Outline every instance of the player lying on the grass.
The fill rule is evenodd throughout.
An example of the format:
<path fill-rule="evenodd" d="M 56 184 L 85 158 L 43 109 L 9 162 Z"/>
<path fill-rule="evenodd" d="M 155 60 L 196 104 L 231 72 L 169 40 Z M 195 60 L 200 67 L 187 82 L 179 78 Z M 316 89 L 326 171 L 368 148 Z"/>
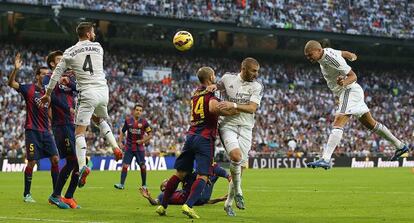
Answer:
<path fill-rule="evenodd" d="M 371 131 L 379 135 L 396 147 L 396 151 L 391 160 L 395 160 L 403 154 L 409 151 L 408 147 L 391 133 L 387 127 L 374 119 L 371 114 L 364 100 L 364 91 L 357 82 L 357 76 L 345 60 L 354 61 L 358 58 L 356 55 L 347 51 L 342 51 L 329 48 L 323 48 L 319 42 L 312 40 L 307 42 L 303 52 L 309 61 L 320 64 L 321 71 L 329 87 L 335 96 L 339 98 L 339 106 L 333 122 L 333 128 L 329 136 L 327 144 L 323 150 L 323 155 L 321 159 L 307 164 L 310 167 L 321 167 L 327 169 L 331 167 L 330 160 L 333 152 L 341 140 L 343 133 L 343 128 L 352 115 L 356 116 L 361 123 L 363 125 Z"/>
<path fill-rule="evenodd" d="M 213 164 L 213 173 L 214 175 L 210 177 L 208 182 L 202 193 L 201 197 L 196 201 L 195 205 L 214 204 L 226 200 L 227 195 L 215 199 L 211 199 L 212 192 L 215 184 L 220 177 L 226 178 L 230 182 L 232 177 L 222 168 L 217 164 Z M 193 172 L 192 174 L 187 175 L 184 179 L 182 183 L 182 190 L 176 190 L 170 198 L 167 204 L 174 205 L 183 205 L 187 199 L 190 193 L 192 185 L 196 179 L 197 173 Z M 156 199 L 152 198 L 150 192 L 140 187 L 140 192 L 142 196 L 148 200 L 151 205 L 160 205 L 163 198 L 165 189 L 168 181 L 166 178 L 161 184 L 160 187 L 161 192 Z"/>

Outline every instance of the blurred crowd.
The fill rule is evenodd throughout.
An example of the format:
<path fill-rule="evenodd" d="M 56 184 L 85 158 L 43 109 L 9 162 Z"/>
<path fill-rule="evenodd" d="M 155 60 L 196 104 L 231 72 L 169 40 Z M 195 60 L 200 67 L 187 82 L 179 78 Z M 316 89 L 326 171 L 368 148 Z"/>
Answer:
<path fill-rule="evenodd" d="M 225 22 L 243 26 L 267 28 L 278 28 L 322 31 L 366 35 L 406 38 L 414 38 L 414 1 L 408 0 L 395 0 L 391 1 L 379 0 L 344 0 L 340 1 L 328 0 L 255 0 L 250 1 L 240 0 L 227 1 L 223 0 L 163 0 L 159 1 L 151 0 L 119 0 L 113 1 L 91 0 L 6 0 L 6 1 L 32 4 L 53 5 L 61 5 L 65 7 L 130 14 L 166 17 L 172 18 L 200 20 L 214 22 Z"/>
<path fill-rule="evenodd" d="M 227 58 L 196 57 L 150 54 L 130 54 L 107 50 L 105 56 L 104 66 L 106 70 L 110 92 L 109 115 L 116 138 L 126 116 L 130 114 L 135 103 L 139 102 L 144 105 L 143 117 L 147 118 L 154 129 L 154 137 L 146 148 L 149 155 L 176 155 L 180 153 L 189 124 L 189 100 L 192 91 L 197 84 L 197 80 L 194 74 L 199 67 L 206 65 L 214 67 L 218 78 L 226 72 L 238 72 L 240 68 L 240 61 Z M 262 103 L 256 115 L 256 123 L 253 133 L 253 144 L 250 156 L 261 155 L 297 157 L 319 155 L 328 137 L 333 119 L 333 114 L 336 108 L 335 99 L 326 86 L 318 67 L 307 63 L 299 64 L 261 61 L 260 79 L 265 87 Z M 413 146 L 414 138 L 414 89 L 414 76 L 411 70 L 394 69 L 390 70 L 384 69 L 380 70 L 364 68 L 355 69 L 358 76 L 358 81 L 365 90 L 365 99 L 372 112 L 374 118 L 387 126 L 399 138 Z M 23 158 L 25 153 L 24 136 L 25 105 L 21 96 L 14 90 L 7 86 L 7 76 L 13 68 L 13 57 L 18 50 L 21 54 L 23 59 L 23 66 L 16 79 L 21 83 L 33 82 L 33 71 L 36 66 L 45 65 L 46 49 L 55 50 L 39 44 L 29 46 L 0 44 L 0 129 L 0 157 Z M 370 156 L 390 156 L 394 149 L 390 144 L 361 126 L 356 118 L 352 118 L 350 123 L 346 126 L 340 146 L 336 149 L 335 154 L 339 156 L 365 157 Z M 96 127 L 92 126 L 87 136 L 88 149 L 92 155 L 110 155 L 111 151 Z M 172 77 L 167 77 L 169 81 L 145 82 L 142 78 L 142 69 L 149 66 L 168 67 L 172 68 Z M 217 139 L 217 152 L 222 154 L 223 148 Z"/>

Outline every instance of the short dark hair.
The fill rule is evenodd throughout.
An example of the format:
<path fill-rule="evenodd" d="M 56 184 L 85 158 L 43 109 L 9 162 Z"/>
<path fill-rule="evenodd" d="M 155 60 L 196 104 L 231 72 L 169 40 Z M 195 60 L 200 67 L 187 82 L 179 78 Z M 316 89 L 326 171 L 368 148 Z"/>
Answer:
<path fill-rule="evenodd" d="M 242 67 L 246 67 L 248 64 L 250 65 L 254 64 L 252 65 L 259 65 L 258 61 L 255 59 L 251 57 L 249 57 L 245 58 L 242 62 Z"/>
<path fill-rule="evenodd" d="M 204 84 L 212 75 L 213 73 L 214 75 L 214 70 L 210 67 L 201 67 L 197 72 L 197 76 L 200 82 L 200 83 Z"/>
<path fill-rule="evenodd" d="M 47 59 L 47 67 L 48 65 L 49 69 L 53 69 L 51 65 L 51 62 L 55 62 L 55 58 L 58 56 L 62 56 L 63 54 L 63 52 L 59 50 L 55 51 L 53 51 L 48 54 Z M 56 67 L 56 64 L 55 65 Z"/>
<path fill-rule="evenodd" d="M 42 69 L 44 69 L 48 70 L 48 68 L 44 66 L 38 66 L 40 67 L 36 68 L 35 75 L 40 75 Z"/>
<path fill-rule="evenodd" d="M 135 103 L 134 110 L 138 107 L 144 108 L 143 107 L 143 105 L 139 103 L 137 103 L 136 105 Z"/>
<path fill-rule="evenodd" d="M 92 27 L 93 29 L 95 25 L 93 23 L 89 22 L 82 22 L 77 26 L 76 31 L 77 33 L 79 38 L 83 38 L 86 37 L 86 33 L 91 31 Z"/>

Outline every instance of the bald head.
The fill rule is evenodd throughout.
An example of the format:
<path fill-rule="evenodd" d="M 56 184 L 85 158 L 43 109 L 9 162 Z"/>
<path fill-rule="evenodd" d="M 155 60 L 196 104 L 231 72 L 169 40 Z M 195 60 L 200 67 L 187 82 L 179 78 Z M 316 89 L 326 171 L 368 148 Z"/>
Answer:
<path fill-rule="evenodd" d="M 323 49 L 321 45 L 318 41 L 312 40 L 311 40 L 307 42 L 304 48 L 304 53 L 308 60 L 312 61 L 310 62 L 315 62 L 319 60 L 322 57 L 323 53 Z"/>
<path fill-rule="evenodd" d="M 214 83 L 215 76 L 214 71 L 211 67 L 201 67 L 197 72 L 197 76 L 201 84 L 208 85 Z"/>
<path fill-rule="evenodd" d="M 310 51 L 315 50 L 322 49 L 322 48 L 321 44 L 317 41 L 313 40 L 311 40 L 307 42 L 304 49 L 305 53 Z"/>

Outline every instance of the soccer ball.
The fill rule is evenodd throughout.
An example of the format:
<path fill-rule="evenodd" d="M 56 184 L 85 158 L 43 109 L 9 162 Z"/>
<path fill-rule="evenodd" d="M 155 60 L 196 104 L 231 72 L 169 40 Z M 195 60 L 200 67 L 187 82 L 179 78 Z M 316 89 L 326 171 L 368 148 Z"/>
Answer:
<path fill-rule="evenodd" d="M 193 45 L 193 39 L 192 34 L 186 31 L 179 31 L 174 35 L 173 39 L 173 43 L 176 49 L 183 51 L 189 50 Z"/>

